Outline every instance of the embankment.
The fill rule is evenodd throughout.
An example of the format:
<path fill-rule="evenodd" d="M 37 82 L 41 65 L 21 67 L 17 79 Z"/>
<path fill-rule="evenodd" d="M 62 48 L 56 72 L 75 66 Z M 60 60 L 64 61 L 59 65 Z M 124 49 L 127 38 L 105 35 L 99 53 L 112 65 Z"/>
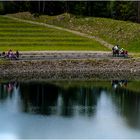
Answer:
<path fill-rule="evenodd" d="M 40 79 L 49 80 L 100 80 L 104 80 L 119 79 L 136 80 L 140 80 L 140 60 L 132 59 L 93 59 L 91 60 L 43 60 L 37 61 L 39 60 L 29 61 L 10 61 L 2 62 L 0 65 L 0 75 L 1 79 L 16 80 L 42 80 Z"/>

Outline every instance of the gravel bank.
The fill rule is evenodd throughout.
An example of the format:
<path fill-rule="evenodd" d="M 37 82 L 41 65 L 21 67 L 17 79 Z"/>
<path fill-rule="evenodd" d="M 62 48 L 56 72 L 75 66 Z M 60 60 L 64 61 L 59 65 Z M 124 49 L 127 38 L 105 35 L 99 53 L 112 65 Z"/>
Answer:
<path fill-rule="evenodd" d="M 39 80 L 43 79 L 50 80 L 102 80 L 120 79 L 135 80 L 140 80 L 140 60 L 130 59 L 95 59 L 89 60 L 85 59 L 86 60 L 80 60 L 76 59 L 78 60 L 44 60 L 36 61 L 38 60 L 30 61 L 7 61 L 0 64 L 0 75 L 1 79 L 16 80 L 35 80 L 39 79 Z"/>

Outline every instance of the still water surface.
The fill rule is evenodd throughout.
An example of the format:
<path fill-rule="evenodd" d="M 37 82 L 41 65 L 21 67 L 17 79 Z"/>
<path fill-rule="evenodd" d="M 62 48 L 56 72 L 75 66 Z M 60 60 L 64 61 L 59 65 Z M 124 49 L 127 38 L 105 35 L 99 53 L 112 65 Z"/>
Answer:
<path fill-rule="evenodd" d="M 37 139 L 48 138 L 76 138 L 80 139 L 82 138 L 86 139 L 91 138 L 140 138 L 140 91 L 137 87 L 138 83 L 124 81 L 102 82 L 46 82 L 5 82 L 0 84 L 0 138 L 21 139 L 31 139 L 39 138 Z"/>

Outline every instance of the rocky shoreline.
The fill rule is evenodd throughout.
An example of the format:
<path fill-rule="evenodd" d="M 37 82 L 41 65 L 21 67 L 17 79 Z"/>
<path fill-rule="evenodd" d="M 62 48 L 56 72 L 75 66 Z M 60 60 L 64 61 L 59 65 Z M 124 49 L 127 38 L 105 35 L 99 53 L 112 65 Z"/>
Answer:
<path fill-rule="evenodd" d="M 67 80 L 106 80 L 119 79 L 136 80 L 140 80 L 140 60 L 134 59 L 88 59 L 78 60 L 80 59 L 74 60 L 69 60 L 46 60 L 18 61 L 6 61 L 1 63 L 0 66 L 0 79 L 15 80 Z"/>

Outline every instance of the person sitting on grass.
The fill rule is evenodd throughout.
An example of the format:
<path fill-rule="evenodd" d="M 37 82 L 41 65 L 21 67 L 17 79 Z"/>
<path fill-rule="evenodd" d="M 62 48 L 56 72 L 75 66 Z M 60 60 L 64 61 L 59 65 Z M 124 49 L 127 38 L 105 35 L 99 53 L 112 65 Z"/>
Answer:
<path fill-rule="evenodd" d="M 125 54 L 123 53 L 125 52 L 123 48 L 121 48 L 120 51 L 121 54 Z"/>
<path fill-rule="evenodd" d="M 119 54 L 120 47 L 118 46 L 120 45 L 116 45 L 112 48 L 113 52 L 113 55 Z"/>
<path fill-rule="evenodd" d="M 6 53 L 4 52 L 2 52 L 2 57 L 6 57 Z"/>
<path fill-rule="evenodd" d="M 19 54 L 18 49 L 15 54 L 17 58 L 19 58 Z"/>
<path fill-rule="evenodd" d="M 19 56 L 19 52 L 17 50 L 16 53 L 13 53 L 12 50 L 9 50 L 7 56 L 8 58 L 13 59 L 17 59 Z"/>
<path fill-rule="evenodd" d="M 7 57 L 10 58 L 14 57 L 13 56 L 13 53 L 11 49 L 8 51 Z"/>
<path fill-rule="evenodd" d="M 14 54 L 11 49 L 7 52 L 8 53 L 2 52 L 1 56 L 4 58 L 14 59 L 18 59 L 19 58 L 19 54 L 18 49 Z"/>

